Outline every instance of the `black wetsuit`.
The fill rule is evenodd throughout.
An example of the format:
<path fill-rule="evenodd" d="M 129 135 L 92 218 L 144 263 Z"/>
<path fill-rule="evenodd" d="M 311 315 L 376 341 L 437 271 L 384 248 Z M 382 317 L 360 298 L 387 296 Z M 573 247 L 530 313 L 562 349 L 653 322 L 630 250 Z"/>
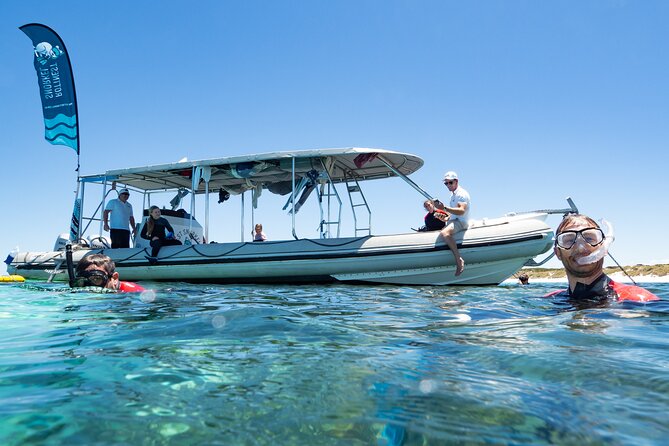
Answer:
<path fill-rule="evenodd" d="M 173 239 L 167 239 L 166 235 L 168 231 L 174 233 L 173 229 L 169 222 L 163 217 L 158 218 L 160 219 L 154 220 L 154 227 L 151 236 L 147 236 L 148 219 L 144 226 L 141 233 L 141 237 L 147 240 L 150 240 L 150 244 L 152 248 L 151 257 L 157 257 L 161 247 L 164 246 L 179 245 L 183 244 L 179 240 Z M 159 238 L 155 240 L 152 240 L 154 236 Z"/>
<path fill-rule="evenodd" d="M 425 225 L 418 230 L 422 232 L 440 230 L 445 227 L 445 222 L 440 220 L 435 217 L 435 212 L 430 212 L 426 214 L 424 219 Z"/>
<path fill-rule="evenodd" d="M 568 297 L 572 299 L 591 299 L 616 297 L 616 294 L 610 286 L 611 279 L 605 274 L 601 274 L 595 281 L 588 285 L 578 282 L 577 283 L 575 288 L 572 292 L 570 288 L 568 288 L 560 294 Z"/>
<path fill-rule="evenodd" d="M 571 302 L 580 301 L 604 301 L 610 299 L 614 299 L 618 301 L 627 301 L 646 302 L 660 299 L 652 293 L 638 286 L 619 283 L 614 281 L 603 272 L 595 281 L 588 285 L 578 282 L 573 291 L 569 288 L 551 293 L 545 297 L 567 297 Z"/>

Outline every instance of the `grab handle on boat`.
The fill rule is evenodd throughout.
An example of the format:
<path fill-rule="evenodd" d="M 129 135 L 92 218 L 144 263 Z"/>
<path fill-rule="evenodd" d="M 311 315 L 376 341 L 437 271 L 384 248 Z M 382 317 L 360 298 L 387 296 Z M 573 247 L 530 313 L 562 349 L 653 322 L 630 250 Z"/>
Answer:
<path fill-rule="evenodd" d="M 68 243 L 67 245 L 66 243 L 66 259 L 68 275 L 69 283 L 70 287 L 74 287 L 74 281 L 75 277 L 74 270 L 72 254 L 72 245 Z"/>

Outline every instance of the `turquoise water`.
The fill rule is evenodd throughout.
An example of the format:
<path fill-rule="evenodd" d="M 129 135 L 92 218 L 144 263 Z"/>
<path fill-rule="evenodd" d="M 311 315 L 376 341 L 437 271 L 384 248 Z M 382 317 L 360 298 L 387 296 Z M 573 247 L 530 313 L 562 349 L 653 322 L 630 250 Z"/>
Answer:
<path fill-rule="evenodd" d="M 556 287 L 547 285 L 456 288 L 385 286 L 213 286 L 174 283 L 154 285 L 156 296 L 72 293 L 57 285 L 0 285 L 0 443 L 4 445 L 267 445 L 620 444 L 666 444 L 669 433 L 669 304 L 665 301 L 648 304 L 617 304 L 595 308 L 579 308 L 539 297 Z M 669 301 L 669 284 L 645 284 L 647 288 Z"/>

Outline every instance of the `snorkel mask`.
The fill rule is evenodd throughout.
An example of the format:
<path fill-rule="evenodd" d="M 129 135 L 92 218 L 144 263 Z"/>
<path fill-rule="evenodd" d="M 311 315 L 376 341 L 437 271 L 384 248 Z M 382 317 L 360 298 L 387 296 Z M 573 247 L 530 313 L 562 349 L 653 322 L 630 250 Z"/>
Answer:
<path fill-rule="evenodd" d="M 77 275 L 74 279 L 72 285 L 74 287 L 100 287 L 104 288 L 110 280 L 110 276 L 103 271 L 97 270 L 93 270 L 89 271 L 85 271 Z"/>
<path fill-rule="evenodd" d="M 580 265 L 585 265 L 595 263 L 604 258 L 608 253 L 609 246 L 615 239 L 613 228 L 609 222 L 600 218 L 599 223 L 600 227 L 605 235 L 602 241 L 593 252 L 586 256 L 578 259 L 575 261 Z M 576 243 L 584 242 L 581 237 L 581 241 L 577 239 Z"/>

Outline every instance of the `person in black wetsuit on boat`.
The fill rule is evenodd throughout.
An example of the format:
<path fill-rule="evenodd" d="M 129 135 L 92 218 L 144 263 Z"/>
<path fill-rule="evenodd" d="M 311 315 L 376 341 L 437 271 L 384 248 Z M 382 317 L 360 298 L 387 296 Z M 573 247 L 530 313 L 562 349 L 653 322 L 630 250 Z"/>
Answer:
<path fill-rule="evenodd" d="M 142 230 L 141 237 L 149 241 L 152 248 L 151 256 L 146 257 L 150 264 L 157 264 L 157 256 L 162 246 L 182 245 L 180 241 L 174 238 L 174 230 L 170 224 L 161 214 L 160 208 L 156 206 L 151 206 L 149 210 L 149 216 Z"/>
<path fill-rule="evenodd" d="M 424 232 L 442 230 L 445 226 L 445 221 L 448 217 L 448 215 L 443 209 L 443 204 L 437 200 L 426 200 L 424 203 L 424 207 L 427 212 L 424 218 L 425 225 L 418 229 L 419 232 Z M 440 219 L 435 216 L 438 213 L 446 215 Z M 441 204 L 441 209 L 437 208 L 437 203 Z"/>
<path fill-rule="evenodd" d="M 552 292 L 545 297 L 561 296 L 573 300 L 602 300 L 611 298 L 620 301 L 629 301 L 644 302 L 658 300 L 658 297 L 641 287 L 619 283 L 614 281 L 603 272 L 603 262 L 612 238 L 605 235 L 599 225 L 590 217 L 579 214 L 569 214 L 562 221 L 556 230 L 554 251 L 558 259 L 562 261 L 568 279 L 569 289 Z"/>

